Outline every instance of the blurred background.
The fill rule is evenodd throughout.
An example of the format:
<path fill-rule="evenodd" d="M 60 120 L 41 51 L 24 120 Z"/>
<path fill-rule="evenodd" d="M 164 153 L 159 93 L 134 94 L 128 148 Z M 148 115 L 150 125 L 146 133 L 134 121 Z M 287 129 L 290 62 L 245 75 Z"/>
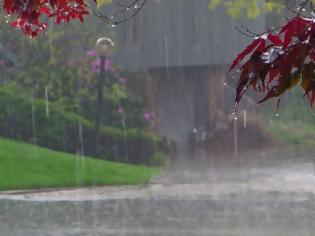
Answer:
<path fill-rule="evenodd" d="M 272 181 L 262 184 L 271 192 L 278 192 L 278 188 L 268 184 L 276 180 L 288 181 L 278 186 L 298 185 L 313 178 L 313 152 L 315 137 L 314 111 L 309 106 L 300 88 L 296 88 L 283 96 L 278 112 L 275 99 L 258 106 L 257 101 L 263 96 L 252 91 L 246 93 L 235 114 L 233 112 L 237 74 L 228 70 L 235 56 L 253 39 L 239 32 L 235 27 L 244 27 L 256 33 L 281 25 L 290 13 L 283 5 L 263 5 L 271 1 L 248 1 L 248 5 L 243 1 L 215 5 L 210 0 L 150 0 L 132 19 L 120 24 L 106 24 L 93 13 L 99 11 L 108 14 L 115 9 L 117 1 L 107 1 L 92 9 L 92 13 L 83 23 L 75 22 L 57 25 L 48 20 L 49 28 L 45 33 L 35 38 L 29 38 L 22 35 L 20 31 L 8 26 L 12 16 L 2 16 L 0 28 L 0 190 L 4 191 L 0 198 L 0 225 L 4 235 L 22 235 L 23 229 L 29 229 L 30 235 L 99 235 L 122 235 L 119 230 L 112 234 L 98 229 L 104 216 L 96 210 L 101 197 L 112 196 L 112 192 L 93 192 L 90 205 L 62 205 L 54 217 L 46 211 L 52 207 L 35 201 L 42 199 L 56 201 L 60 198 L 49 191 L 56 188 L 108 186 L 176 184 L 209 183 L 232 183 L 230 189 L 255 179 L 259 187 L 262 178 L 273 176 Z M 134 222 L 133 211 L 138 214 L 140 229 L 161 218 L 153 213 L 157 208 L 169 207 L 168 203 L 146 204 L 142 214 L 133 209 L 131 203 L 126 205 L 126 211 L 109 211 L 108 228 L 123 219 L 129 229 L 129 222 Z M 263 201 L 263 217 L 281 220 L 281 233 L 286 232 L 288 225 L 297 218 L 294 214 L 286 220 L 291 203 L 276 205 L 285 209 L 283 215 L 277 217 L 278 211 L 272 212 L 274 198 L 268 195 L 268 199 Z M 312 227 L 310 223 L 314 213 L 305 213 L 306 207 L 296 211 L 301 217 L 295 232 L 301 235 L 311 235 Z M 26 219 L 27 211 L 42 214 L 47 221 L 42 232 L 39 218 L 31 227 L 27 221 L 19 227 L 11 226 L 19 219 Z M 96 40 L 103 37 L 113 40 L 109 51 L 102 55 L 95 46 Z M 236 202 L 238 215 L 245 206 L 244 221 L 251 219 L 250 204 L 243 202 Z M 187 185 L 186 191 L 179 189 L 171 198 L 188 192 L 199 197 L 200 189 Z M 65 224 L 56 221 L 63 206 L 70 212 Z M 293 176 L 300 176 L 294 180 L 272 175 L 288 171 L 292 167 Z M 247 230 L 245 235 L 265 235 L 261 229 L 257 230 L 260 234 L 251 234 L 261 224 L 258 212 L 253 231 Z M 199 208 L 191 207 L 193 218 L 198 219 L 202 206 L 210 206 L 199 202 Z M 231 208 L 226 208 L 224 222 L 233 230 L 233 224 L 228 220 L 233 214 L 228 213 Z M 65 230 L 58 233 L 50 229 L 49 220 Z M 165 235 L 158 226 L 156 234 L 136 232 L 131 235 Z M 153 187 L 151 198 L 163 199 L 163 195 Z M 90 218 L 97 230 L 85 231 Z M 97 213 L 88 218 L 82 209 L 91 209 Z M 36 195 L 38 189 L 49 189 L 47 196 Z M 177 215 L 179 224 L 184 222 L 186 211 Z M 152 221 L 141 224 L 142 217 L 151 215 Z M 24 197 L 32 199 L 34 205 L 24 205 Z M 308 181 L 302 196 L 310 196 Z M 289 188 L 290 198 L 301 191 Z M 189 209 L 193 204 L 184 203 L 177 208 Z M 80 192 L 65 197 L 67 201 L 75 196 L 80 199 Z M 297 1 L 285 1 L 291 7 L 296 7 Z M 200 221 L 206 227 L 209 216 Z M 213 197 L 210 186 L 205 195 Z M 118 198 L 130 195 L 124 190 Z M 275 225 L 267 219 L 264 226 Z M 12 197 L 22 202 L 17 203 L 11 202 Z M 77 216 L 78 225 L 71 220 Z M 222 235 L 242 235 L 238 234 L 217 234 Z M 167 219 L 166 224 L 173 226 Z"/>

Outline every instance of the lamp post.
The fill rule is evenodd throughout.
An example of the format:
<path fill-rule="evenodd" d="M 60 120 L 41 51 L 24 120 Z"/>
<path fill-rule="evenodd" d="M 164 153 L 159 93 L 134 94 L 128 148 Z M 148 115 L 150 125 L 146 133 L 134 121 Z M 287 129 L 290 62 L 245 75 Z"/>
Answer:
<path fill-rule="evenodd" d="M 100 62 L 100 69 L 99 76 L 97 84 L 97 99 L 96 103 L 95 120 L 95 154 L 97 157 L 100 153 L 100 127 L 103 111 L 104 113 L 104 88 L 106 77 L 106 62 L 110 56 L 111 50 L 114 45 L 113 41 L 109 38 L 99 38 L 96 42 L 96 52 L 99 58 Z"/>

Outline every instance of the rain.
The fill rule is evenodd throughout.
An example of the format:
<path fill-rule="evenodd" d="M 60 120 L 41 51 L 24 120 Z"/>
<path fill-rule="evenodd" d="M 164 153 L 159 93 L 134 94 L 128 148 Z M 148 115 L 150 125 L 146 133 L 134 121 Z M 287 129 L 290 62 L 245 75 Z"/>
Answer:
<path fill-rule="evenodd" d="M 314 152 L 315 134 L 314 109 L 308 105 L 313 96 L 305 93 L 301 78 L 302 88 L 294 87 L 282 95 L 279 104 L 276 98 L 257 104 L 266 94 L 259 81 L 252 90 L 253 81 L 260 73 L 248 72 L 248 81 L 240 91 L 242 100 L 238 101 L 238 80 L 243 73 L 243 61 L 234 71 L 229 69 L 234 59 L 255 39 L 266 36 L 270 29 L 276 32 L 287 19 L 296 13 L 314 17 L 314 9 L 304 1 L 285 1 L 286 6 L 275 5 L 270 11 L 264 10 L 265 0 L 253 1 L 254 5 L 237 6 L 235 1 L 185 0 L 104 0 L 81 5 L 81 1 L 68 2 L 69 11 L 54 15 L 50 22 L 30 22 L 30 32 L 20 19 L 14 29 L 14 14 L 1 13 L 0 60 L 0 235 L 7 236 L 201 236 L 296 236 L 311 236 L 315 230 L 315 161 Z M 257 59 L 265 65 L 269 65 L 286 56 L 284 46 L 272 46 Z M 290 68 L 290 73 L 302 73 L 296 65 Z M 269 86 L 277 86 L 280 82 L 279 75 Z M 67 18 L 72 11 L 79 11 L 72 19 Z M 89 15 L 82 13 L 87 7 Z M 309 85 L 314 82 L 311 75 Z"/>

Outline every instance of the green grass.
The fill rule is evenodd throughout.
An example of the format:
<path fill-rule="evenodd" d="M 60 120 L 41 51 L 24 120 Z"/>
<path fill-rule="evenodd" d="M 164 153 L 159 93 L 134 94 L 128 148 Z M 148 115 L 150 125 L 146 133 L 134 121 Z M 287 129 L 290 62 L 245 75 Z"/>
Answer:
<path fill-rule="evenodd" d="M 74 155 L 54 151 L 36 146 L 0 138 L 0 190 L 16 190 L 25 189 L 48 188 L 87 186 L 118 185 L 134 185 L 143 184 L 150 180 L 154 175 L 158 173 L 158 169 L 144 167 L 99 160 L 87 157 L 83 159 Z"/>
<path fill-rule="evenodd" d="M 285 143 L 290 144 L 305 145 L 314 146 L 315 142 L 315 125 L 313 124 L 303 122 L 299 121 L 282 121 L 270 120 L 268 125 L 267 126 L 269 131 L 272 135 L 276 139 Z"/>
<path fill-rule="evenodd" d="M 307 101 L 303 100 L 303 93 L 300 91 L 294 91 L 294 95 L 291 96 L 291 101 L 286 104 L 280 105 L 280 111 L 279 109 L 280 116 L 276 118 L 275 111 L 275 104 L 271 102 L 271 106 L 264 106 L 263 108 L 262 119 L 264 122 L 266 129 L 271 133 L 274 138 L 287 144 L 308 145 L 314 146 L 315 142 L 315 118 L 313 109 L 309 105 Z"/>

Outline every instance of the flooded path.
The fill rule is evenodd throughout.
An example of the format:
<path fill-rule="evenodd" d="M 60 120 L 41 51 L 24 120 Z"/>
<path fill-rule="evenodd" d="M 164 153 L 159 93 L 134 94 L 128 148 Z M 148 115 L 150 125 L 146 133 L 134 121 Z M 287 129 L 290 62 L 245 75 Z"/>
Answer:
<path fill-rule="evenodd" d="M 257 235 L 288 236 L 292 235 L 309 236 L 314 235 L 315 229 L 315 176 L 311 150 L 298 156 L 299 150 L 287 150 L 284 157 L 284 151 L 272 150 L 265 153 L 258 153 L 252 161 L 253 153 L 246 154 L 238 165 L 216 165 L 198 172 L 189 168 L 165 173 L 151 182 L 148 186 L 134 187 L 104 187 L 38 192 L 4 192 L 0 194 L 0 235 L 19 236 L 92 236 L 119 235 L 134 236 L 138 235 L 153 236 L 175 236 L 208 235 L 212 236 L 223 235 L 247 236 Z"/>

